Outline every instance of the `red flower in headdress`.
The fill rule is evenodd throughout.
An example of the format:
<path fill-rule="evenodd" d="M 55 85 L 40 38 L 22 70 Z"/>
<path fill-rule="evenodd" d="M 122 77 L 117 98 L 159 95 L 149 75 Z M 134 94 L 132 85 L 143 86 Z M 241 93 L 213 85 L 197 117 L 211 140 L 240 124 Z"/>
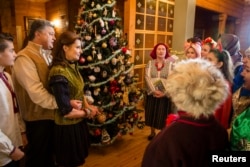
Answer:
<path fill-rule="evenodd" d="M 202 41 L 202 45 L 207 44 L 212 48 L 215 48 L 217 44 L 211 37 L 207 37 L 206 39 Z"/>

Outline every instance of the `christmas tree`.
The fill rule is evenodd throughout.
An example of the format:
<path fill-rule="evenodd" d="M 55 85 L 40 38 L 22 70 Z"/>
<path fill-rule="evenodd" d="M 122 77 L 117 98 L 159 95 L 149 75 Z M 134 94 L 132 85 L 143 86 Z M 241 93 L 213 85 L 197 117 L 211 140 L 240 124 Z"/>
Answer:
<path fill-rule="evenodd" d="M 105 145 L 113 143 L 117 137 L 127 133 L 132 134 L 134 126 L 139 120 L 137 111 L 135 105 L 142 96 L 141 91 L 136 86 L 136 82 L 138 77 L 133 75 L 133 63 L 130 62 L 131 55 L 130 50 L 126 48 L 127 42 L 125 34 L 123 36 L 121 19 L 118 15 L 118 11 L 116 7 L 116 0 L 81 0 L 75 27 L 77 34 L 81 35 L 83 49 L 83 53 L 79 60 L 79 69 L 83 77 L 85 84 L 85 97 L 87 97 L 88 102 L 99 107 L 100 109 L 100 114 L 95 118 L 89 121 L 90 130 L 92 145 Z"/>

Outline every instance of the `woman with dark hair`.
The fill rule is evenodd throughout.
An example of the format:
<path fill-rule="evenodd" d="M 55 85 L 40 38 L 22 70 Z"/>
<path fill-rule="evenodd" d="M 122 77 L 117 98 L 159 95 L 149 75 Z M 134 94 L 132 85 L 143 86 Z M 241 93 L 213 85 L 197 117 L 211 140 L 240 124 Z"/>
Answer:
<path fill-rule="evenodd" d="M 52 90 L 52 93 L 55 97 L 58 107 L 55 113 L 55 128 L 54 132 L 55 136 L 54 140 L 55 152 L 56 163 L 60 166 L 65 167 L 75 167 L 84 164 L 85 159 L 88 155 L 88 148 L 90 143 L 89 139 L 87 123 L 85 118 L 93 118 L 97 112 L 97 108 L 91 105 L 89 105 L 83 95 L 84 82 L 78 70 L 77 63 L 82 52 L 81 43 L 80 37 L 76 34 L 70 31 L 67 31 L 61 34 L 56 44 L 55 51 L 53 55 L 53 59 L 52 64 L 49 75 L 49 85 Z M 79 108 L 73 108 L 70 103 L 70 99 L 80 100 L 78 101 L 83 105 Z"/>
<path fill-rule="evenodd" d="M 202 47 L 201 50 L 201 56 L 202 58 L 206 58 L 206 57 L 210 50 L 215 48 L 217 44 L 211 37 L 208 37 L 202 41 L 201 46 Z"/>
<path fill-rule="evenodd" d="M 225 50 L 221 51 L 217 49 L 211 49 L 206 58 L 208 60 L 218 68 L 222 73 L 227 81 L 229 90 L 229 94 L 225 102 L 222 103 L 219 108 L 217 108 L 215 112 L 215 116 L 225 129 L 229 129 L 230 115 L 232 107 L 232 84 L 234 75 L 233 70 L 233 63 L 229 54 L 228 51 Z"/>
<path fill-rule="evenodd" d="M 145 78 L 147 95 L 145 101 L 145 121 L 146 125 L 151 127 L 151 133 L 148 137 L 149 141 L 150 140 L 156 135 L 155 130 L 156 129 L 162 129 L 165 125 L 165 120 L 167 116 L 171 111 L 172 105 L 171 100 L 166 96 L 164 88 L 164 81 L 168 76 L 172 68 L 173 63 L 173 59 L 170 57 L 169 52 L 169 48 L 163 43 L 157 43 L 159 44 L 155 45 L 150 55 L 152 59 L 147 64 L 145 71 Z"/>

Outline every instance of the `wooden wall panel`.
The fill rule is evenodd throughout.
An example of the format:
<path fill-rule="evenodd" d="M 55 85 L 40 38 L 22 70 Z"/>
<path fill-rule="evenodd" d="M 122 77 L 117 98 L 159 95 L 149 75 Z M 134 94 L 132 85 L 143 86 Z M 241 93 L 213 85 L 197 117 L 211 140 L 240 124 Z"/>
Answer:
<path fill-rule="evenodd" d="M 15 18 L 16 26 L 20 27 L 21 25 L 22 36 L 20 33 L 18 37 L 22 37 L 23 39 L 17 39 L 19 44 L 20 45 L 24 39 L 26 36 L 25 27 L 25 23 L 24 18 L 25 16 L 41 18 L 45 19 L 46 17 L 46 12 L 45 3 L 37 2 L 32 2 L 24 0 L 20 1 L 21 0 L 15 0 Z M 16 48 L 20 49 L 20 46 L 16 47 Z"/>
<path fill-rule="evenodd" d="M 46 12 L 45 3 L 41 3 L 31 2 L 23 0 L 22 1 L 18 0 L 15 0 L 15 6 L 16 24 L 19 25 L 25 26 L 24 25 L 24 16 L 29 16 L 42 18 L 46 18 Z"/>
<path fill-rule="evenodd" d="M 239 31 L 239 36 L 241 45 L 241 49 L 244 54 L 244 52 L 249 46 L 250 48 L 250 34 L 249 36 L 250 28 L 250 5 L 246 5 L 242 13 L 243 13 L 242 17 L 239 21 L 240 26 Z"/>
<path fill-rule="evenodd" d="M 68 12 L 69 18 L 68 16 L 69 22 L 69 27 L 68 25 L 69 30 L 70 30 L 74 31 L 75 29 L 75 25 L 77 20 L 78 10 L 80 7 L 80 1 L 78 0 L 68 0 Z"/>
<path fill-rule="evenodd" d="M 218 12 L 220 13 L 224 13 L 230 16 L 234 16 L 235 17 L 240 18 L 242 14 L 242 9 L 244 8 L 244 4 L 242 0 L 196 0 L 196 5 L 203 8 Z"/>
<path fill-rule="evenodd" d="M 69 20 L 68 11 L 68 0 L 54 0 L 46 3 L 46 15 L 47 15 L 46 19 L 52 21 L 52 22 L 56 20 L 57 20 L 59 24 L 57 25 L 55 25 L 56 37 L 64 31 L 68 29 Z"/>

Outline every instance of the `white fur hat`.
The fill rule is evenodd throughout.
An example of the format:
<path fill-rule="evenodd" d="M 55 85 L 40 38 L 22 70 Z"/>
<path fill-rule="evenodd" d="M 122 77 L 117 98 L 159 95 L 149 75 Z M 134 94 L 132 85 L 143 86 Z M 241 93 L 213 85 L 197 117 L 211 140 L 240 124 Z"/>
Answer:
<path fill-rule="evenodd" d="M 225 100 L 228 95 L 229 91 L 229 87 L 222 74 L 215 66 L 206 60 L 200 59 L 187 59 L 189 60 L 184 60 L 176 64 L 176 65 L 172 72 L 169 76 L 166 82 L 166 88 L 167 92 L 179 110 L 183 110 L 196 118 L 203 116 L 207 117 L 213 114 L 216 108 Z"/>

